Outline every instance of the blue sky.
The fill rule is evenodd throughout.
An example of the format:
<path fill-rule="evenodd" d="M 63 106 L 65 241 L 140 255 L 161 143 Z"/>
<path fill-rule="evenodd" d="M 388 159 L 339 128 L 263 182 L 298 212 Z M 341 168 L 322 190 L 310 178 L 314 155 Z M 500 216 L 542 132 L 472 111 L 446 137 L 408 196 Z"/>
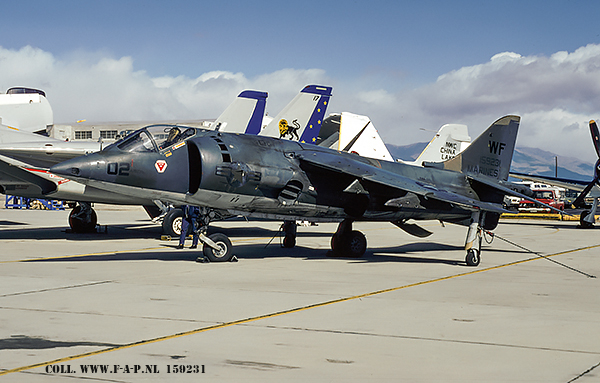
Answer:
<path fill-rule="evenodd" d="M 574 145 L 581 145 L 585 158 L 594 156 L 586 126 L 587 119 L 600 118 L 600 89 L 592 86 L 598 81 L 600 69 L 592 68 L 599 58 L 600 30 L 594 20 L 600 13 L 600 1 L 428 1 L 410 2 L 370 1 L 225 1 L 213 2 L 191 1 L 28 1 L 3 3 L 0 27 L 0 90 L 19 84 L 46 89 L 58 123 L 84 118 L 104 121 L 167 118 L 215 118 L 241 90 L 251 88 L 270 92 L 267 109 L 276 114 L 304 84 L 321 83 L 335 87 L 329 112 L 347 111 L 369 115 L 387 142 L 402 145 L 431 138 L 419 128 L 436 130 L 444 123 L 467 123 L 473 138 L 501 115 L 515 113 L 523 115 L 520 144 L 541 147 L 555 145 L 566 154 L 563 141 L 553 141 L 548 137 L 569 133 Z M 587 67 L 585 77 L 578 74 L 582 66 Z M 567 52 L 567 59 L 557 52 Z"/>
<path fill-rule="evenodd" d="M 483 62 L 499 52 L 512 51 L 524 55 L 548 55 L 561 50 L 572 51 L 585 44 L 600 42 L 600 31 L 588 17 L 600 14 L 600 3 L 593 1 L 422 1 L 415 2 L 369 1 L 318 1 L 308 0 L 300 2 L 254 1 L 66 1 L 43 1 L 9 2 L 3 4 L 3 21 L 0 26 L 2 47 L 16 50 L 26 45 L 37 47 L 61 57 L 68 57 L 77 51 L 97 52 L 114 57 L 132 56 L 136 69 L 143 69 L 153 76 L 169 75 L 195 77 L 204 72 L 215 70 L 241 72 L 250 77 L 284 68 L 321 68 L 344 77 L 368 76 L 381 71 L 397 75 L 406 83 L 417 84 L 433 80 L 441 74 L 465 66 Z"/>

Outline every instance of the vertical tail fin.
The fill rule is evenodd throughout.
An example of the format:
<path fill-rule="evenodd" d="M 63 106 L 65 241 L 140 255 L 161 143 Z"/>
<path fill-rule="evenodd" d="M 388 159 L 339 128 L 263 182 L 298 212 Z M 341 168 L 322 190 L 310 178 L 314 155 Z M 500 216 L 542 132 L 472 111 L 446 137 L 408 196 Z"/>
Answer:
<path fill-rule="evenodd" d="M 507 180 L 509 173 L 521 117 L 510 115 L 499 119 L 495 122 L 477 138 L 461 153 L 455 157 L 442 163 L 445 169 L 456 171 L 479 177 L 484 176 L 499 180 Z"/>
<path fill-rule="evenodd" d="M 353 152 L 365 157 L 388 161 L 394 161 L 392 157 L 369 117 L 343 112 L 341 115 L 341 121 L 339 133 L 339 140 L 336 149 L 342 151 Z"/>
<path fill-rule="evenodd" d="M 266 103 L 266 99 L 269 95 L 265 92 L 247 90 L 240 93 L 233 103 L 229 105 L 225 111 L 211 124 L 210 129 L 235 133 L 239 133 L 258 134 L 260 131 Z"/>
<path fill-rule="evenodd" d="M 260 135 L 282 138 L 299 141 L 305 143 L 315 143 L 320 130 L 324 115 L 330 99 L 332 88 L 330 87 L 315 85 L 308 85 L 261 131 Z"/>
<path fill-rule="evenodd" d="M 444 161 L 452 158 L 463 151 L 467 147 L 469 146 L 471 139 L 468 134 L 468 129 L 466 125 L 456 124 L 444 124 L 439 130 L 426 147 L 413 163 L 420 166 L 424 162 L 435 162 Z"/>
<path fill-rule="evenodd" d="M 42 132 L 47 133 L 48 129 L 52 127 L 53 123 L 53 111 L 43 91 L 30 88 L 10 88 L 6 94 L 0 94 L 0 121 L 3 125 L 8 126 L 12 129 L 29 132 Z"/>

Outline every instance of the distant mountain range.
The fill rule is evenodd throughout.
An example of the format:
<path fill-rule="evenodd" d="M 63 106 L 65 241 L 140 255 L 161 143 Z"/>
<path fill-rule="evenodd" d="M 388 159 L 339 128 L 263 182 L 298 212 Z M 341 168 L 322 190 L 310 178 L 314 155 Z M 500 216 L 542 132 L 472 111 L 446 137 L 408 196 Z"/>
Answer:
<path fill-rule="evenodd" d="M 517 147 L 514 152 L 511 166 L 511 170 L 516 172 L 547 176 L 555 176 L 555 160 L 556 154 L 536 148 L 528 147 Z M 590 181 L 592 178 L 594 164 L 583 162 L 575 158 L 571 157 L 558 156 L 558 177 L 586 181 Z M 414 161 L 426 146 L 428 142 L 421 142 L 403 146 L 387 144 L 388 149 L 394 158 L 410 161 Z"/>

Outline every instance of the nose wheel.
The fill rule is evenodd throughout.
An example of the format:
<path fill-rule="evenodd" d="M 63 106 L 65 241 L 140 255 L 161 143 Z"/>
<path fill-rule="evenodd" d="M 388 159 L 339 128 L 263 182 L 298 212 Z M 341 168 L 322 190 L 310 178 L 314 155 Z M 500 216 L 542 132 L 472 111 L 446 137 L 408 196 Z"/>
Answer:
<path fill-rule="evenodd" d="M 213 210 L 201 206 L 199 215 L 196 222 L 195 229 L 199 240 L 203 245 L 203 257 L 198 257 L 197 262 L 204 262 L 208 261 L 213 262 L 225 262 L 237 260 L 237 259 L 232 253 L 232 244 L 229 238 L 224 233 L 214 233 L 210 235 L 206 235 L 210 221 L 213 219 L 218 218 L 217 213 Z"/>
<path fill-rule="evenodd" d="M 202 234 L 199 236 L 199 240 L 203 242 L 203 254 L 209 261 L 214 262 L 226 262 L 232 260 L 232 244 L 228 237 L 224 234 L 220 233 L 216 233 L 209 236 Z"/>
<path fill-rule="evenodd" d="M 78 202 L 76 207 L 70 212 L 69 217 L 69 224 L 72 232 L 77 233 L 87 233 L 94 232 L 97 224 L 97 217 L 96 213 L 92 207 L 90 203 L 84 202 Z"/>

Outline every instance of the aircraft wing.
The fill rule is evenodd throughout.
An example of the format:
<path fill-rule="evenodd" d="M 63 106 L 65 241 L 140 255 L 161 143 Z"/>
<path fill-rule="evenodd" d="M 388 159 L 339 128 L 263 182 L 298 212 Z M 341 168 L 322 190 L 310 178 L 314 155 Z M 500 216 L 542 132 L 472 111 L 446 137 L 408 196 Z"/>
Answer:
<path fill-rule="evenodd" d="M 57 190 L 57 184 L 51 180 L 42 178 L 39 173 L 25 170 L 25 165 L 19 161 L 0 155 L 0 185 L 4 186 L 12 184 L 21 184 L 26 183 L 38 186 L 41 190 L 41 194 L 48 194 Z"/>
<path fill-rule="evenodd" d="M 93 152 L 100 150 L 100 144 L 96 142 L 74 142 L 52 141 L 48 138 L 45 142 L 26 142 L 0 145 L 0 155 L 16 159 L 35 167 L 49 168 L 55 164 Z"/>
<path fill-rule="evenodd" d="M 384 170 L 372 165 L 346 158 L 341 158 L 336 154 L 320 152 L 315 151 L 298 155 L 299 159 L 312 165 L 329 171 L 351 175 L 359 179 L 394 188 L 426 197 L 453 204 L 459 205 L 465 209 L 474 211 L 479 210 L 491 211 L 499 213 L 510 212 L 502 208 L 500 204 L 491 203 L 477 200 L 449 191 L 442 189 L 437 186 L 426 184 L 398 174 Z M 393 199 L 389 203 L 393 204 Z"/>

